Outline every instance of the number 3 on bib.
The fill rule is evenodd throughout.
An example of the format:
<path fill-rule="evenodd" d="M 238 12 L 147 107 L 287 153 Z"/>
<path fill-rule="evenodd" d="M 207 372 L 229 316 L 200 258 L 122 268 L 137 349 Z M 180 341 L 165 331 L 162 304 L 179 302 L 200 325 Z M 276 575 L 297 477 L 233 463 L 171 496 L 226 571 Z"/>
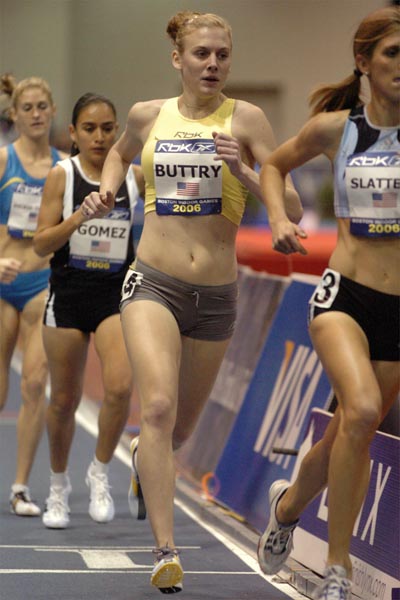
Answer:
<path fill-rule="evenodd" d="M 337 272 L 330 269 L 325 269 L 321 279 L 312 296 L 310 302 L 322 308 L 329 308 L 332 304 L 338 292 L 340 281 L 340 273 Z"/>

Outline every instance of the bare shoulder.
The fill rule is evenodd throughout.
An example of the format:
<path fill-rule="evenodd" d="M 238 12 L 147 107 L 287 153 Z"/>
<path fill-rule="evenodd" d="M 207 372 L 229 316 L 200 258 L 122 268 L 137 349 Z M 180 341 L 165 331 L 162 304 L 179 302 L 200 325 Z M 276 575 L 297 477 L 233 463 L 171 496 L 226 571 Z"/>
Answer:
<path fill-rule="evenodd" d="M 64 191 L 66 179 L 66 171 L 61 165 L 57 164 L 49 171 L 48 177 L 47 175 L 45 186 L 45 189 L 60 190 Z"/>
<path fill-rule="evenodd" d="M 249 102 L 242 100 L 235 100 L 234 115 L 235 120 L 243 121 L 248 123 L 253 122 L 256 120 L 263 120 L 268 121 L 266 116 L 263 110 L 259 107 Z"/>
<path fill-rule="evenodd" d="M 304 136 L 322 141 L 327 146 L 334 146 L 338 144 L 342 135 L 345 123 L 349 114 L 349 110 L 342 110 L 340 111 L 326 112 L 320 113 L 311 118 L 304 126 L 300 133 Z"/>
<path fill-rule="evenodd" d="M 150 122 L 155 120 L 159 113 L 162 106 L 166 101 L 166 99 L 157 99 L 155 100 L 145 101 L 141 101 L 134 104 L 131 108 L 128 115 L 128 122 L 132 123 L 135 127 L 140 126 L 144 126 Z"/>
<path fill-rule="evenodd" d="M 137 144 L 136 153 L 138 152 L 145 142 L 159 114 L 161 107 L 166 102 L 165 98 L 161 100 L 154 100 L 134 103 L 129 112 L 125 131 L 119 142 L 122 148 L 124 143 L 127 143 L 130 148 L 135 144 Z M 129 152 L 127 152 L 127 157 L 129 156 Z"/>
<path fill-rule="evenodd" d="M 275 144 L 274 136 L 271 125 L 263 110 L 259 107 L 249 102 L 242 100 L 235 100 L 235 105 L 232 122 L 232 127 L 233 135 L 248 141 L 255 136 L 258 138 L 263 138 L 267 140 L 271 149 Z"/>

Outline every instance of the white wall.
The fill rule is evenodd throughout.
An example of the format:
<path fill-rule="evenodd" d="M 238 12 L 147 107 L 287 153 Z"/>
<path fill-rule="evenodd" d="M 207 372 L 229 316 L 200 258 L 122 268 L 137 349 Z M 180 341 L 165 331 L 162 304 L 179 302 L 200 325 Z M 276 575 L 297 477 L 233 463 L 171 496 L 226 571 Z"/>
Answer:
<path fill-rule="evenodd" d="M 317 83 L 337 81 L 348 75 L 353 68 L 351 44 L 352 35 L 359 22 L 368 12 L 387 4 L 385 0 L 53 0 L 0 0 L 0 72 L 12 71 L 18 79 L 32 75 L 42 76 L 50 82 L 58 108 L 57 126 L 67 127 L 74 102 L 85 91 L 104 93 L 116 103 L 122 128 L 130 105 L 136 100 L 171 96 L 179 93 L 179 77 L 170 64 L 171 45 L 165 33 L 167 21 L 178 10 L 189 9 L 214 12 L 226 17 L 234 30 L 234 59 L 230 84 L 255 86 L 276 85 L 281 89 L 279 123 L 275 123 L 279 142 L 294 134 L 308 116 L 307 96 Z"/>
<path fill-rule="evenodd" d="M 18 80 L 31 76 L 40 76 L 47 80 L 51 86 L 58 109 L 56 124 L 64 127 L 70 117 L 72 98 L 70 94 L 72 70 L 71 65 L 73 59 L 70 28 L 70 10 L 71 2 L 67 0 L 0 0 L 0 73 L 11 72 L 16 76 Z"/>

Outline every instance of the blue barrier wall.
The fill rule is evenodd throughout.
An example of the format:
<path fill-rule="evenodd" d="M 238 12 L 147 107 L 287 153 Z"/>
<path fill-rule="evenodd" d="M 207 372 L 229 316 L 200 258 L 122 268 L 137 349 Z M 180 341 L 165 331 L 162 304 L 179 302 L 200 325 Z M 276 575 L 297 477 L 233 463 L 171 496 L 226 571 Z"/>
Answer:
<path fill-rule="evenodd" d="M 267 495 L 270 484 L 277 479 L 290 479 L 295 462 L 295 456 L 274 453 L 274 446 L 297 450 L 302 442 L 313 406 L 324 408 L 330 403 L 331 388 L 309 338 L 306 317 L 308 300 L 315 286 L 305 282 L 293 280 L 286 290 L 268 335 L 245 398 L 216 470 L 219 490 L 215 498 L 227 505 L 246 518 L 248 522 L 260 530 L 265 527 L 267 515 Z"/>

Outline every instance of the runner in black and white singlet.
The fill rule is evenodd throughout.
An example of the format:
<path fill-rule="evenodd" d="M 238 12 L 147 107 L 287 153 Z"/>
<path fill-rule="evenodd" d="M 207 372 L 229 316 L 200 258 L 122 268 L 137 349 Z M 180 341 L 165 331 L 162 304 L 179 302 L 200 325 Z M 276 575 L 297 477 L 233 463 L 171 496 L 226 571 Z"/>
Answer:
<path fill-rule="evenodd" d="M 71 488 L 67 470 L 69 453 L 72 441 L 75 413 L 81 398 L 86 357 L 91 333 L 101 365 L 104 390 L 104 397 L 99 416 L 99 433 L 94 457 L 87 471 L 86 482 L 90 490 L 89 514 L 96 522 L 108 522 L 114 518 L 114 506 L 108 483 L 108 466 L 127 419 L 132 388 L 131 372 L 122 335 L 119 312 L 121 286 L 128 266 L 134 257 L 133 234 L 132 229 L 135 206 L 144 186 L 140 168 L 132 165 L 128 170 L 124 181 L 118 191 L 115 207 L 104 219 L 90 219 L 81 204 L 87 194 L 98 190 L 102 167 L 108 152 L 115 139 L 117 124 L 114 105 L 106 98 L 93 94 L 85 94 L 76 102 L 70 128 L 73 145 L 72 157 L 59 162 L 49 175 L 44 192 L 37 233 L 34 239 L 35 250 L 41 255 L 52 252 L 50 282 L 44 317 L 43 338 L 50 368 L 51 396 L 47 417 L 51 467 L 50 492 L 43 517 L 44 524 L 49 528 L 66 528 L 69 523 L 68 498 Z"/>
<path fill-rule="evenodd" d="M 309 328 L 312 341 L 329 378 L 339 406 L 323 437 L 304 458 L 295 482 L 276 481 L 270 488 L 270 521 L 259 542 L 258 558 L 263 571 L 270 574 L 278 572 L 291 552 L 293 531 L 304 508 L 328 485 L 328 553 L 325 579 L 316 596 L 319 600 L 346 600 L 351 598 L 352 565 L 349 552 L 354 524 L 367 492 L 370 472 L 369 445 L 380 423 L 398 397 L 400 383 L 399 354 L 400 313 L 400 7 L 394 6 L 374 11 L 362 21 L 353 39 L 354 73 L 340 84 L 320 86 L 312 96 L 313 115 L 298 134 L 275 151 L 262 167 L 261 178 L 267 202 L 275 249 L 286 253 L 305 251 L 299 240 L 299 229 L 286 217 L 281 190 L 285 174 L 322 153 L 330 159 L 334 173 L 335 212 L 338 228 L 338 240 L 326 270 L 309 303 Z M 360 99 L 360 78 L 369 83 L 370 100 L 365 106 Z"/>

